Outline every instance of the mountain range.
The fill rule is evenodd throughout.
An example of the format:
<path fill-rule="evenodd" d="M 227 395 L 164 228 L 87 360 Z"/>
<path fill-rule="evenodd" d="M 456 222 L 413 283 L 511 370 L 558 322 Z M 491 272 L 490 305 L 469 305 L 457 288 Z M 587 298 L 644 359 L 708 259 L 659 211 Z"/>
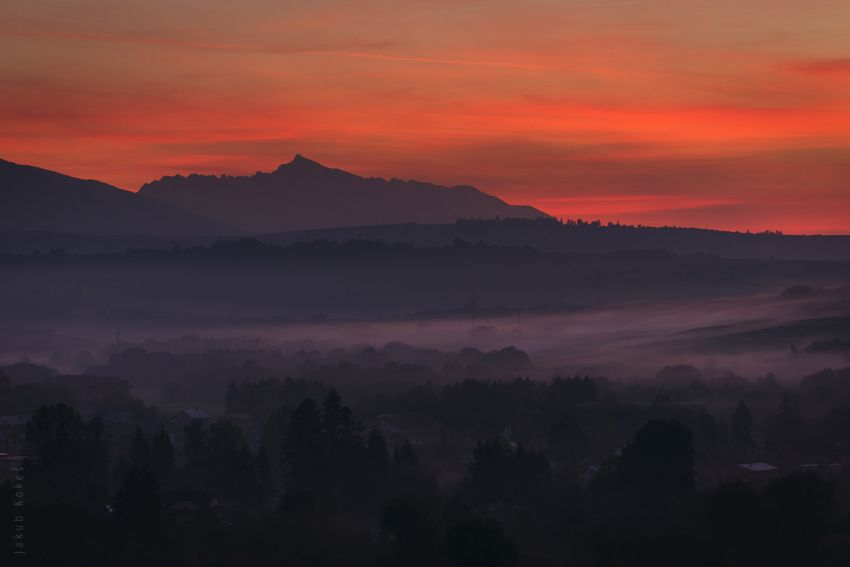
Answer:
<path fill-rule="evenodd" d="M 529 246 L 542 252 L 605 253 L 626 250 L 665 250 L 680 254 L 707 253 L 730 258 L 767 258 L 850 261 L 850 236 L 755 234 L 690 228 L 607 225 L 596 223 L 562 223 L 529 206 L 514 206 L 469 186 L 445 187 L 421 182 L 362 177 L 298 156 L 271 172 L 244 176 L 193 175 L 165 177 L 145 185 L 136 194 L 98 181 L 78 179 L 43 169 L 0 160 L 0 254 L 27 253 L 62 249 L 70 253 L 111 253 L 140 248 L 167 250 L 176 247 L 209 246 L 217 241 L 247 236 L 266 243 L 286 246 L 297 242 L 365 240 L 443 247 L 459 240 L 502 246 Z"/>
<path fill-rule="evenodd" d="M 269 173 L 259 172 L 251 176 L 180 175 L 165 177 L 144 185 L 137 194 L 97 181 L 79 179 L 47 170 L 0 160 L 0 231 L 42 231 L 85 235 L 196 236 L 251 234 L 348 226 L 410 222 L 449 223 L 462 218 L 534 218 L 548 216 L 539 210 L 525 206 L 514 206 L 469 186 L 446 187 L 422 182 L 361 177 L 338 169 L 329 168 L 297 154 L 294 159 Z"/>

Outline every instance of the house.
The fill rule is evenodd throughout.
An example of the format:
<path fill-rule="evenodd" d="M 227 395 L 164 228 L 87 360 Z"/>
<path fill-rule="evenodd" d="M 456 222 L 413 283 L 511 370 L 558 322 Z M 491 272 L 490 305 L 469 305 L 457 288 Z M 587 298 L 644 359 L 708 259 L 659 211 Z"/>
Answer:
<path fill-rule="evenodd" d="M 22 455 L 25 447 L 25 439 L 23 434 L 14 429 L 0 429 L 0 455 L 9 456 L 18 456 Z"/>
<path fill-rule="evenodd" d="M 585 458 L 578 463 L 578 477 L 577 479 L 580 486 L 585 487 L 599 474 L 603 467 L 603 462 L 597 459 Z"/>
<path fill-rule="evenodd" d="M 773 472 L 778 470 L 778 467 L 762 462 L 757 462 L 753 463 L 746 463 L 737 465 L 738 468 L 748 472 L 754 473 Z"/>
<path fill-rule="evenodd" d="M 843 467 L 842 463 L 811 463 L 809 464 L 803 464 L 799 466 L 800 472 L 810 474 L 816 474 L 827 478 L 840 476 L 843 471 Z"/>
<path fill-rule="evenodd" d="M 750 463 L 736 464 L 737 477 L 738 479 L 758 486 L 762 486 L 775 478 L 779 476 L 779 468 L 768 463 L 762 462 L 754 462 Z"/>
<path fill-rule="evenodd" d="M 526 448 L 533 449 L 539 451 L 545 451 L 549 448 L 545 437 L 538 426 L 528 419 L 515 418 L 500 431 L 499 436 L 510 445 L 514 449 L 521 445 Z"/>
<path fill-rule="evenodd" d="M 172 419 L 172 423 L 177 427 L 183 427 L 187 426 L 191 423 L 198 421 L 204 423 L 208 422 L 210 418 L 210 414 L 204 410 L 199 408 L 191 408 L 187 409 L 183 409 L 176 413 Z"/>
<path fill-rule="evenodd" d="M 211 506 L 213 499 L 211 494 L 202 490 L 185 489 L 166 492 L 162 495 L 162 499 L 168 512 L 175 520 L 179 524 L 184 524 L 196 522 L 205 519 L 212 519 L 214 516 Z"/>
<path fill-rule="evenodd" d="M 30 416 L 24 415 L 0 415 L 0 429 L 18 429 L 22 431 L 25 427 Z"/>
<path fill-rule="evenodd" d="M 22 455 L 25 447 L 25 434 L 26 424 L 29 418 L 27 415 L 0 415 L 0 454 L 12 456 Z"/>
<path fill-rule="evenodd" d="M 171 431 L 174 441 L 175 447 L 181 451 L 185 448 L 185 431 L 188 426 L 193 423 L 199 423 L 206 426 L 210 419 L 209 413 L 202 409 L 198 408 L 189 408 L 178 411 L 171 419 Z"/>

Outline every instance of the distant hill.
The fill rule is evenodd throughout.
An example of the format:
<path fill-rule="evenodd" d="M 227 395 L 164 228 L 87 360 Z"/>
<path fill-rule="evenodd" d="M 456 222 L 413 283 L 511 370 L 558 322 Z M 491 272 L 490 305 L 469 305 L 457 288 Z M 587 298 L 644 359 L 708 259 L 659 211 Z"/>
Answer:
<path fill-rule="evenodd" d="M 253 233 L 263 233 L 336 227 L 414 222 L 429 223 L 450 223 L 462 218 L 530 218 L 547 217 L 545 213 L 531 207 L 509 205 L 500 199 L 468 186 L 445 187 L 424 182 L 362 177 L 337 169 L 329 168 L 297 154 L 294 159 L 270 173 L 259 172 L 251 176 L 229 176 L 197 175 L 164 177 L 141 187 L 140 194 Z"/>
<path fill-rule="evenodd" d="M 542 252 L 600 253 L 641 250 L 664 250 L 679 254 L 704 253 L 730 258 L 836 261 L 850 261 L 850 235 L 785 235 L 773 233 L 742 233 L 692 228 L 612 226 L 589 223 L 563 223 L 550 218 L 541 220 L 463 220 L 450 224 L 424 224 L 414 223 L 319 229 L 252 235 L 253 239 L 282 246 L 318 240 L 343 243 L 352 240 L 382 241 L 388 244 L 409 243 L 419 246 L 447 246 L 458 240 L 502 246 L 528 246 Z M 0 254 L 42 252 L 61 248 L 70 253 L 113 253 L 133 249 L 149 249 L 166 250 L 176 247 L 210 246 L 220 238 L 214 236 L 90 236 L 31 231 L 0 232 Z"/>
<path fill-rule="evenodd" d="M 0 231 L 45 231 L 93 235 L 150 235 L 235 234 L 239 232 L 225 225 L 179 209 L 153 199 L 120 189 L 98 181 L 80 179 L 43 169 L 0 160 Z"/>
<path fill-rule="evenodd" d="M 818 296 L 828 315 L 848 309 L 845 297 L 828 298 L 819 289 L 850 283 L 850 262 L 727 259 L 705 254 L 679 255 L 666 252 L 639 251 L 598 254 L 541 253 L 526 247 L 490 246 L 459 241 L 447 247 L 418 247 L 408 244 L 386 244 L 366 241 L 298 243 L 284 248 L 250 239 L 218 242 L 209 247 L 161 250 L 137 250 L 127 253 L 96 255 L 47 254 L 33 255 L 0 255 L 0 311 L 5 322 L 66 320 L 168 324 L 175 321 L 209 322 L 294 322 L 312 319 L 364 319 L 414 316 L 424 319 L 439 313 L 469 318 L 493 309 L 514 319 L 518 305 L 539 312 L 604 305 L 611 306 L 644 302 L 716 298 L 765 293 L 775 296 L 783 289 L 812 290 L 803 297 Z M 796 291 L 779 299 L 789 304 L 799 301 Z M 844 336 L 832 328 L 818 339 Z M 103 285 L 104 273 L 109 275 L 109 285 Z"/>
<path fill-rule="evenodd" d="M 596 222 L 562 222 L 552 218 L 534 220 L 510 219 L 500 220 L 461 220 L 451 225 L 428 225 L 412 223 L 402 225 L 345 227 L 321 230 L 299 231 L 263 235 L 255 238 L 269 243 L 281 245 L 318 240 L 345 242 L 352 239 L 379 240 L 388 243 L 412 243 L 418 246 L 444 246 L 452 243 L 455 239 L 501 246 L 529 246 L 542 252 L 560 252 L 601 253 L 635 250 L 664 250 L 678 254 L 704 253 L 733 258 L 850 261 L 850 235 L 786 235 L 778 233 L 746 233 L 694 228 L 607 225 Z"/>

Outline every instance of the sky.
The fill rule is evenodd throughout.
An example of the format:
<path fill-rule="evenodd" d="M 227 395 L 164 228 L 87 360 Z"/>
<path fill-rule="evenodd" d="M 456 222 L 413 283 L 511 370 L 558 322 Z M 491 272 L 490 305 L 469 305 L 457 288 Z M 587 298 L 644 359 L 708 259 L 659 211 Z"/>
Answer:
<path fill-rule="evenodd" d="M 530 204 L 556 216 L 652 225 L 670 225 L 794 233 L 850 233 L 850 3 L 846 0 L 520 0 L 359 0 L 355 1 L 207 0 L 5 0 L 0 31 L 0 158 L 100 180 L 134 191 L 147 181 L 176 173 L 249 174 L 273 169 L 296 154 L 361 175 L 415 179 L 450 185 L 469 184 L 516 204 Z"/>

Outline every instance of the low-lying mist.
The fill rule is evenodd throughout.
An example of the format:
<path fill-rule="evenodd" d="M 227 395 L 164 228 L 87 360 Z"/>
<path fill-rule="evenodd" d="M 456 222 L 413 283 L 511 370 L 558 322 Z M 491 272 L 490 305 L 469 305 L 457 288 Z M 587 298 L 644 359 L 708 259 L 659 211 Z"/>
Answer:
<path fill-rule="evenodd" d="M 148 322 L 124 322 L 112 328 L 106 325 L 59 323 L 51 326 L 5 324 L 0 331 L 3 346 L 0 362 L 7 365 L 23 360 L 50 366 L 62 372 L 110 371 L 110 357 L 131 347 L 151 353 L 165 352 L 180 355 L 228 352 L 229 362 L 255 362 L 270 374 L 281 376 L 303 374 L 307 360 L 316 364 L 350 362 L 361 365 L 393 363 L 421 365 L 438 371 L 443 379 L 464 378 L 463 373 L 446 367 L 445 353 L 458 353 L 469 348 L 487 352 L 513 347 L 528 355 L 531 364 L 514 367 L 502 363 L 482 372 L 499 379 L 521 376 L 547 380 L 555 375 L 590 375 L 622 380 L 652 379 L 662 367 L 685 364 L 695 366 L 708 376 L 720 376 L 727 372 L 754 378 L 771 373 L 780 381 L 792 382 L 824 368 L 848 365 L 850 353 L 844 346 L 850 334 L 850 288 L 817 289 L 798 287 L 779 292 L 702 300 L 674 300 L 555 310 L 490 310 L 474 304 L 451 317 L 409 318 L 382 321 L 243 324 L 238 322 L 209 325 L 159 325 Z M 422 375 L 399 373 L 399 381 L 412 382 Z M 363 354 L 374 348 L 379 356 L 371 359 Z M 135 380 L 138 392 L 145 388 Z"/>

